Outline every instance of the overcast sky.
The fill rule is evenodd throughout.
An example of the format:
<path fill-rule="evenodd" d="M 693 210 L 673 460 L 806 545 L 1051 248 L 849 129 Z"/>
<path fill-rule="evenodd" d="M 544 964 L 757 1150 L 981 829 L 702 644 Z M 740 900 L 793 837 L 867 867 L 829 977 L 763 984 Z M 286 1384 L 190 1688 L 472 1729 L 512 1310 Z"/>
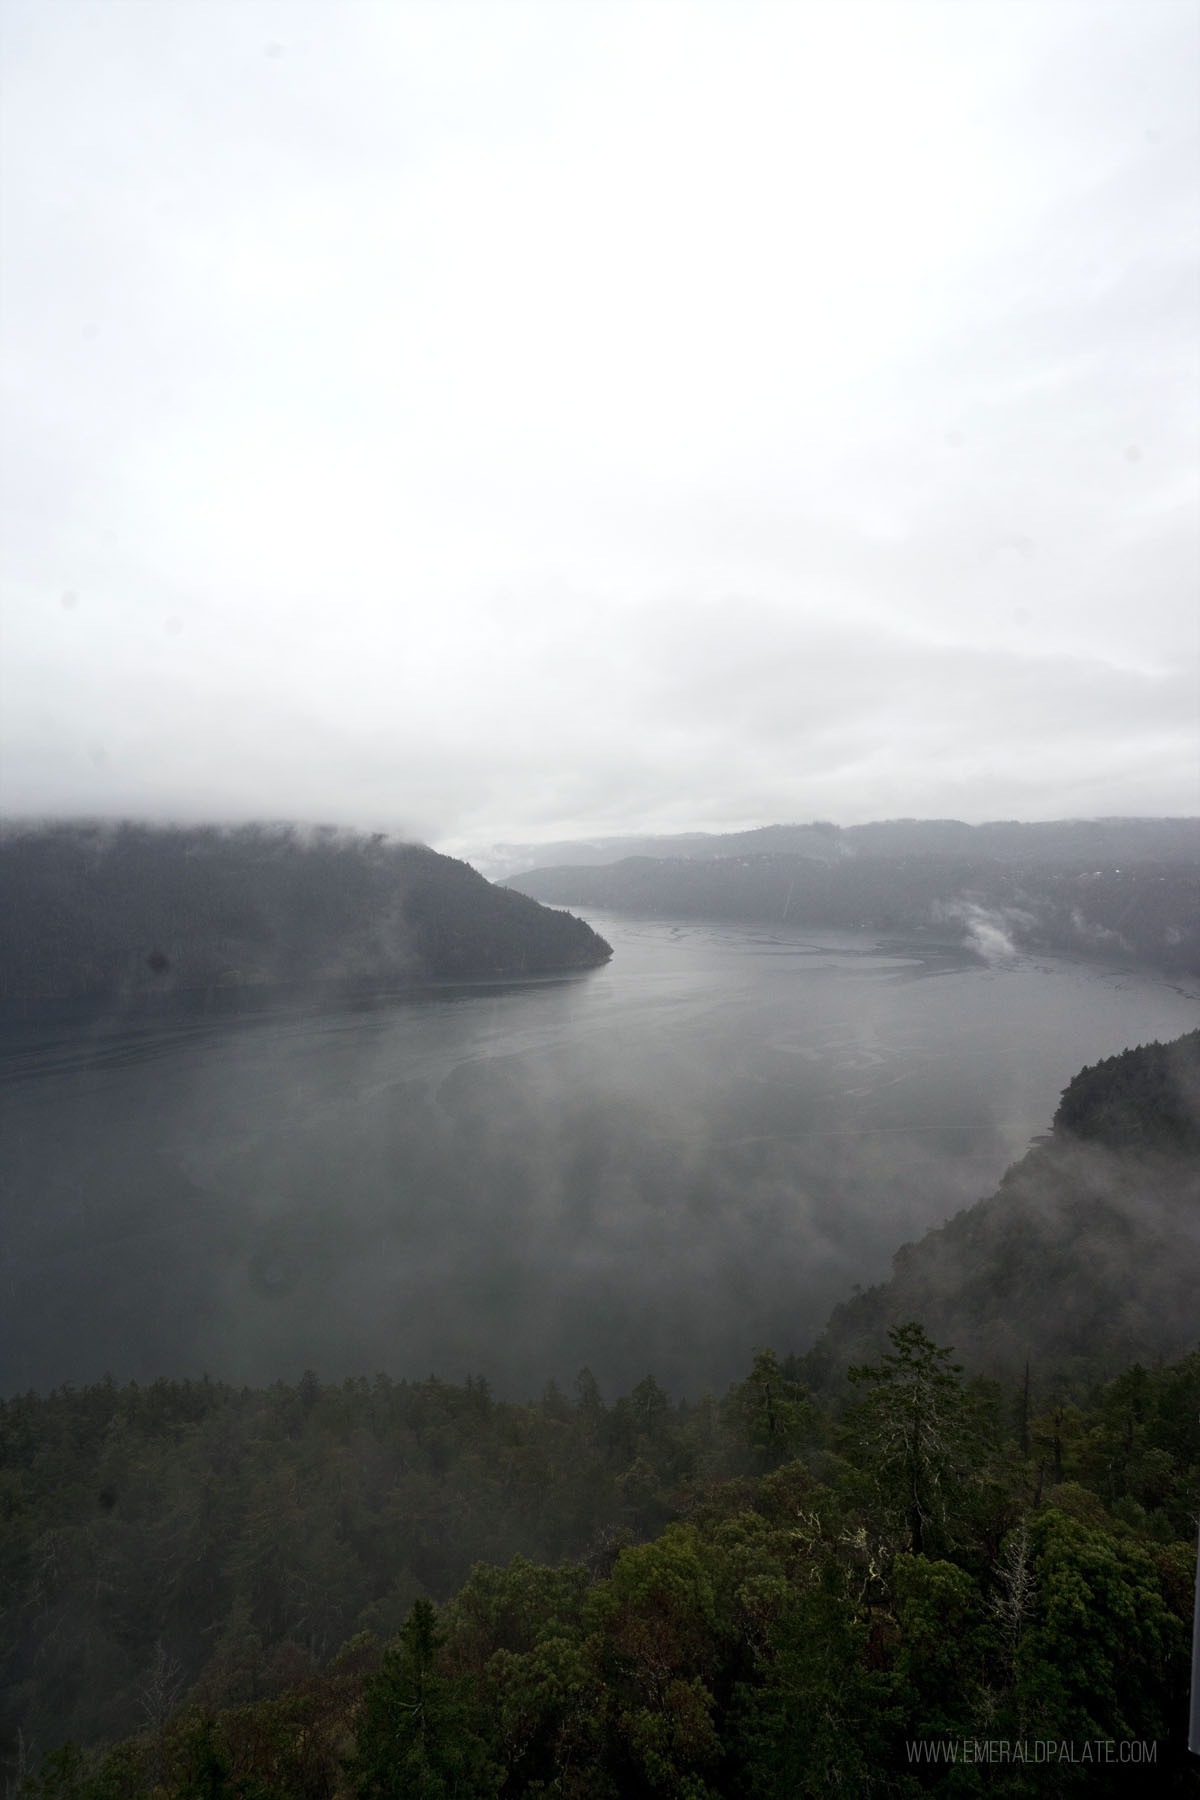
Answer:
<path fill-rule="evenodd" d="M 0 801 L 4 811 L 321 819 L 410 832 L 455 852 L 503 840 L 913 815 L 991 818 L 1199 811 L 1200 11 L 1192 0 L 783 1 L 491 0 L 2 0 L 3 604 Z"/>

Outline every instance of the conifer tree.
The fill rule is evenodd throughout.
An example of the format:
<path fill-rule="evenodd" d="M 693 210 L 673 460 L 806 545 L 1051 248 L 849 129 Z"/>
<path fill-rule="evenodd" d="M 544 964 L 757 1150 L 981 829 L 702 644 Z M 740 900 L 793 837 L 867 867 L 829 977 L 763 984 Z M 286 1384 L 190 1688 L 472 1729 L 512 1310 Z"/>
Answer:
<path fill-rule="evenodd" d="M 918 1322 L 911 1322 L 888 1332 L 894 1348 L 876 1365 L 858 1365 L 847 1370 L 849 1381 L 869 1386 L 865 1400 L 850 1414 L 851 1447 L 856 1459 L 869 1470 L 886 1505 L 903 1521 L 912 1553 L 922 1556 L 942 1534 L 950 1493 L 962 1469 L 969 1432 L 966 1399 L 960 1378 L 961 1366 L 950 1362 L 950 1350 L 935 1345 Z"/>

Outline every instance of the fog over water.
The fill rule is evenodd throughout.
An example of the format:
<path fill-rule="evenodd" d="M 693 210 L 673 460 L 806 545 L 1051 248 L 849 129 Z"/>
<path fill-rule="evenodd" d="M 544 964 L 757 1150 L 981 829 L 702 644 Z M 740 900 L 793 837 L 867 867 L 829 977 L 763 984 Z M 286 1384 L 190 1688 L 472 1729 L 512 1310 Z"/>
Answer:
<path fill-rule="evenodd" d="M 616 951 L 611 965 L 577 977 L 518 984 L 441 987 L 368 1005 L 249 1016 L 4 1029 L 0 1095 L 5 1201 L 0 1249 L 0 1390 L 173 1374 L 252 1382 L 385 1371 L 394 1376 L 487 1374 L 498 1392 L 523 1398 L 589 1364 L 610 1396 L 647 1373 L 691 1396 L 740 1375 L 755 1344 L 803 1349 L 850 1286 L 883 1278 L 897 1246 L 987 1192 L 1050 1120 L 1062 1088 L 1079 1067 L 1130 1045 L 1195 1028 L 1200 990 L 1147 973 L 1047 958 L 994 958 L 842 934 L 595 919 Z"/>

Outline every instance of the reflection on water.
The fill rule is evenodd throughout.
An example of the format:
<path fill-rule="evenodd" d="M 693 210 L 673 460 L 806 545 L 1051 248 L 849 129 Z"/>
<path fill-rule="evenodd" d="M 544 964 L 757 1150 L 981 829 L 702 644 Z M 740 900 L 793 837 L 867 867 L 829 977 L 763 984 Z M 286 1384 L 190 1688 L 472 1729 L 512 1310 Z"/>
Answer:
<path fill-rule="evenodd" d="M 0 1233 L 0 1391 L 96 1378 L 208 1373 L 241 1382 L 386 1370 L 395 1375 L 487 1373 L 499 1391 L 525 1395 L 588 1364 L 612 1392 L 647 1372 L 691 1395 L 741 1373 L 755 1344 L 803 1348 L 850 1284 L 882 1278 L 897 1245 L 984 1193 L 1048 1120 L 1075 1069 L 1134 1043 L 1195 1028 L 1196 994 L 1154 976 L 1042 958 L 987 965 L 951 950 L 845 935 L 646 923 L 596 918 L 617 954 L 607 967 L 563 980 L 433 988 L 352 1006 L 330 1002 L 237 1016 L 8 1026 L 0 1063 L 3 1205 Z"/>

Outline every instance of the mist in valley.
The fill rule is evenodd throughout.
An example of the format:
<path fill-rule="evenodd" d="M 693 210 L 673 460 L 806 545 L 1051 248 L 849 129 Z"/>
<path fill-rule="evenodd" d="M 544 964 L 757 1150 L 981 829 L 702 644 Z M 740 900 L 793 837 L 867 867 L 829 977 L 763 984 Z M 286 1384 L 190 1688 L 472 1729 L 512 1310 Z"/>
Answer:
<path fill-rule="evenodd" d="M 0 1386 L 191 1371 L 264 1381 L 301 1370 L 479 1373 L 521 1394 L 588 1363 L 611 1389 L 646 1372 L 688 1393 L 732 1378 L 756 1341 L 801 1347 L 851 1285 L 882 1275 L 896 1246 L 993 1188 L 1085 1061 L 1194 1022 L 1182 841 L 1196 812 L 1195 16 L 1185 3 L 946 8 L 928 1 L 615 7 L 414 3 L 339 9 L 323 0 L 7 5 L 0 12 L 5 54 L 0 811 L 14 833 L 28 821 L 229 822 L 292 820 L 423 842 L 499 876 L 582 842 L 712 846 L 722 831 L 817 859 L 812 890 L 848 881 L 840 851 L 899 844 L 895 820 L 922 818 L 935 848 L 993 820 L 982 855 L 1007 854 L 1013 823 L 1142 818 L 1175 862 L 1130 874 L 1083 828 L 1055 939 L 1021 938 L 1053 875 L 927 897 L 889 933 L 886 871 L 853 916 L 802 915 L 781 873 L 758 920 L 717 929 L 693 912 L 614 918 L 612 966 L 505 988 L 503 931 L 476 965 L 492 984 L 370 1002 L 372 961 L 417 943 L 381 909 L 355 939 L 335 869 L 289 889 L 291 963 L 270 934 L 283 863 L 191 913 L 142 889 L 107 893 L 102 944 L 87 944 L 88 871 L 63 879 L 63 906 L 26 902 L 2 974 L 42 958 L 33 992 L 54 998 L 118 971 L 136 989 L 365 973 L 358 1005 L 259 1010 L 79 1026 L 17 1018 L 4 1042 Z M 469 978 L 457 914 L 430 900 L 420 939 Z M 1135 904 L 1162 969 L 1139 973 Z"/>
<path fill-rule="evenodd" d="M 1196 988 L 1135 971 L 925 943 L 915 946 L 844 934 L 629 921 L 615 916 L 594 921 L 615 948 L 613 962 L 589 973 L 517 983 L 440 984 L 403 997 L 221 1018 L 100 1018 L 86 1028 L 9 1027 L 0 1096 L 6 1212 L 0 1243 L 0 1385 L 6 1392 L 78 1381 L 208 1375 L 237 1383 L 382 1372 L 398 1377 L 486 1375 L 498 1393 L 525 1399 L 589 1366 L 610 1395 L 651 1373 L 675 1394 L 725 1389 L 760 1343 L 801 1351 L 853 1285 L 881 1279 L 899 1245 L 992 1191 L 1005 1168 L 1048 1126 L 1061 1089 L 1081 1064 L 1137 1041 L 1174 1036 L 1195 1022 Z"/>

